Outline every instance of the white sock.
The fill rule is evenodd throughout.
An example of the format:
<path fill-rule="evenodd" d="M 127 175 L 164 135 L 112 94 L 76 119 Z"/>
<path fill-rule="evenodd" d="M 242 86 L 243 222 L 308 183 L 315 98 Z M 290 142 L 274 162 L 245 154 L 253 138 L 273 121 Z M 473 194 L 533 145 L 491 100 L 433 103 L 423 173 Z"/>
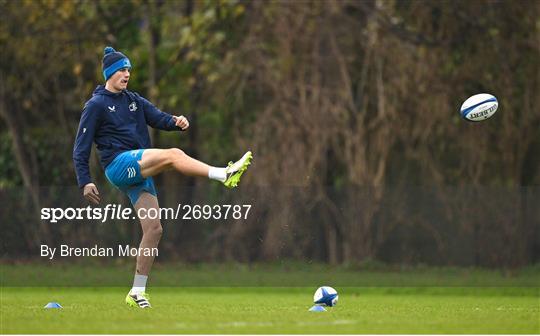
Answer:
<path fill-rule="evenodd" d="M 223 182 L 226 180 L 226 168 L 210 167 L 208 175 L 209 178 L 215 180 Z"/>
<path fill-rule="evenodd" d="M 133 286 L 130 292 L 132 294 L 137 294 L 144 293 L 145 291 L 147 281 L 148 277 L 147 275 L 140 275 L 136 274 L 134 278 Z"/>

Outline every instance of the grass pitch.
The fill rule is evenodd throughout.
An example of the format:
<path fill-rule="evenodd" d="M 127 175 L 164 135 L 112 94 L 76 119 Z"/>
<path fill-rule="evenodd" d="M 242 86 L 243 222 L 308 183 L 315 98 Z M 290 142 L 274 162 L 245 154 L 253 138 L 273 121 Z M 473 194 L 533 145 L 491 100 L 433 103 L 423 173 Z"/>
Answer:
<path fill-rule="evenodd" d="M 298 333 L 333 334 L 350 333 L 432 333 L 531 334 L 540 333 L 540 308 L 539 287 L 529 285 L 511 286 L 512 282 L 523 284 L 523 278 L 509 278 L 504 285 L 488 287 L 417 286 L 413 287 L 335 286 L 340 296 L 338 306 L 321 313 L 308 312 L 314 291 L 319 284 L 309 287 L 248 286 L 242 287 L 168 287 L 152 286 L 149 291 L 153 308 L 146 310 L 130 308 L 123 302 L 129 286 L 123 287 L 28 287 L 2 286 L 0 301 L 0 333 L 74 333 L 78 334 L 99 333 L 182 333 L 268 334 L 279 333 L 291 334 Z M 59 302 L 64 309 L 43 309 L 44 304 L 53 301 Z M 8 267 L 6 281 L 14 271 Z M 81 272 L 75 266 L 73 272 Z M 339 271 L 337 277 L 335 281 L 339 284 Z"/>

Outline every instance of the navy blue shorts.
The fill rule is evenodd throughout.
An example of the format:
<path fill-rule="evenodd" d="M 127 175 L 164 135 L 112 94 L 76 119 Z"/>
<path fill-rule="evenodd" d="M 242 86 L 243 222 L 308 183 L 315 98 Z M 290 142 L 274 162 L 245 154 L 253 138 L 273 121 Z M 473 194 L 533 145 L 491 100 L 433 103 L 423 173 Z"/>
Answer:
<path fill-rule="evenodd" d="M 144 151 L 144 149 L 125 151 L 119 155 L 105 168 L 105 174 L 110 183 L 120 190 L 127 194 L 130 199 L 134 206 L 143 191 L 145 191 L 157 197 L 155 185 L 152 177 L 144 178 L 141 174 L 140 167 L 138 161 L 140 161 Z"/>

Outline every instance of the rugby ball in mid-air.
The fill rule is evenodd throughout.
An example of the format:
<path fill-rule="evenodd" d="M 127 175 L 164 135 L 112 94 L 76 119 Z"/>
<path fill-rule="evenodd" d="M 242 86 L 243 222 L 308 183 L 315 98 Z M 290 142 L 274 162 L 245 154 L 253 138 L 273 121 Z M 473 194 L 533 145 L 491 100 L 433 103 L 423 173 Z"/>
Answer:
<path fill-rule="evenodd" d="M 336 290 L 334 288 L 326 286 L 322 286 L 317 289 L 314 295 L 314 302 L 316 305 L 327 306 L 331 307 L 336 305 L 338 300 L 338 294 Z"/>
<path fill-rule="evenodd" d="M 486 93 L 482 93 L 469 97 L 462 105 L 460 111 L 462 118 L 468 121 L 482 121 L 487 119 L 491 117 L 497 110 L 498 106 L 498 102 L 495 96 Z"/>

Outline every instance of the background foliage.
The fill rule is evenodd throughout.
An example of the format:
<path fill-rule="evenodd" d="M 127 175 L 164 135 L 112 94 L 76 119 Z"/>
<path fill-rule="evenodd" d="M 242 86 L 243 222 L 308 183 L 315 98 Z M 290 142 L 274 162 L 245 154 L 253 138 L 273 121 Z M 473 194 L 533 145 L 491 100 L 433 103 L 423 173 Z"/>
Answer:
<path fill-rule="evenodd" d="M 180 147 L 193 156 L 219 166 L 249 148 L 255 152 L 256 164 L 243 182 L 257 202 L 270 205 L 256 209 L 252 222 L 225 222 L 219 226 L 190 223 L 171 229 L 170 238 L 162 246 L 172 256 L 185 259 L 267 260 L 277 258 L 313 258 L 335 263 L 381 259 L 390 262 L 516 266 L 539 261 L 540 235 L 537 206 L 540 201 L 540 35 L 540 2 L 536 1 L 225 1 L 165 1 L 161 0 L 101 1 L 0 0 L 0 115 L 0 188 L 4 206 L 1 225 L 27 237 L 22 243 L 3 244 L 3 251 L 31 251 L 41 240 L 66 238 L 67 233 L 37 220 L 39 208 L 63 198 L 39 187 L 76 185 L 71 154 L 81 108 L 97 84 L 101 83 L 101 59 L 104 46 L 110 45 L 127 54 L 134 65 L 130 87 L 170 114 L 185 114 L 192 120 L 189 133 L 152 132 L 155 148 Z M 220 191 L 206 181 L 167 173 L 158 178 L 161 203 L 220 200 Z M 458 117 L 459 106 L 469 95 L 489 91 L 500 99 L 499 111 L 491 120 L 480 123 L 466 123 Z M 133 223 L 120 223 L 117 232 L 90 233 L 113 241 L 137 237 Z M 99 188 L 126 202 L 108 187 L 95 153 L 91 159 L 92 174 Z M 451 251 L 463 250 L 463 246 L 473 246 L 466 259 L 453 257 Z M 208 245 L 207 253 L 200 253 L 200 242 Z M 176 186 L 188 186 L 180 195 Z M 36 212 L 22 211 L 24 205 Z"/>

